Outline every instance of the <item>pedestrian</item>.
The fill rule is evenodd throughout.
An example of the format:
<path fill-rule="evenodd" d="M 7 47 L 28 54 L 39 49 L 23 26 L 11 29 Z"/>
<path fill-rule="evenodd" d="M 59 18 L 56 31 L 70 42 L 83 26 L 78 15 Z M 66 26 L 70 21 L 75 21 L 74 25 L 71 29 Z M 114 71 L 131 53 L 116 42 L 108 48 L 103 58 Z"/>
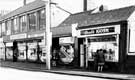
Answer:
<path fill-rule="evenodd" d="M 94 62 L 94 70 L 97 71 L 98 60 L 98 56 L 99 50 L 98 50 L 93 54 Z"/>
<path fill-rule="evenodd" d="M 103 68 L 105 64 L 105 58 L 104 51 L 101 49 L 100 49 L 97 54 L 98 60 L 97 59 L 98 63 L 98 72 L 102 72 Z"/>

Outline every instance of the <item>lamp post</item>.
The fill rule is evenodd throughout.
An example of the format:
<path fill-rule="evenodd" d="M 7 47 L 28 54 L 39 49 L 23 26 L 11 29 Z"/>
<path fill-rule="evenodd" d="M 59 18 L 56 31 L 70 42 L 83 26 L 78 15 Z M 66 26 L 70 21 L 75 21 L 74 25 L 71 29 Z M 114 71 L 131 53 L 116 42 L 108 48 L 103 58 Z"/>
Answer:
<path fill-rule="evenodd" d="M 47 52 L 46 59 L 46 66 L 49 71 L 51 68 L 51 63 L 50 58 L 51 54 L 51 50 L 52 38 L 52 34 L 50 29 L 51 27 L 51 0 L 47 0 L 47 2 L 45 2 L 46 9 L 45 7 L 46 11 L 45 13 L 46 15 L 46 27 L 44 35 L 44 39 L 46 48 L 46 54 Z"/>

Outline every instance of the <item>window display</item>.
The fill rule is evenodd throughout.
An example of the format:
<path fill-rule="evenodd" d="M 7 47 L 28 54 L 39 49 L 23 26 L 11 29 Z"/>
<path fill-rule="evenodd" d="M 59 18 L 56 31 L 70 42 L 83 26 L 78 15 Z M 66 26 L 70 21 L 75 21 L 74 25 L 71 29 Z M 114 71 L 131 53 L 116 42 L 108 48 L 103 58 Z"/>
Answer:
<path fill-rule="evenodd" d="M 39 49 L 40 54 L 39 52 L 39 57 L 41 62 L 46 62 L 46 56 L 47 58 L 46 53 L 46 48 L 44 44 L 43 46 L 42 42 L 40 45 L 39 43 L 40 51 Z"/>
<path fill-rule="evenodd" d="M 0 47 L 0 59 L 5 59 L 5 48 L 3 43 L 0 43 L 0 45 L 3 45 L 1 46 Z"/>
<path fill-rule="evenodd" d="M 13 59 L 13 51 L 12 46 L 13 48 L 13 43 L 6 43 L 6 58 L 9 59 Z"/>
<path fill-rule="evenodd" d="M 32 43 L 27 43 L 28 47 L 28 59 L 34 61 L 38 60 L 37 59 L 37 42 L 30 42 Z"/>
<path fill-rule="evenodd" d="M 97 37 L 93 38 L 94 39 L 89 40 L 88 45 L 88 49 L 87 47 L 88 51 L 87 49 L 88 55 L 88 60 L 93 60 L 94 56 L 97 51 L 97 50 L 102 49 L 104 50 L 105 56 L 106 61 L 112 61 L 117 62 L 118 60 L 118 46 L 116 40 L 116 36 L 111 36 L 113 37 L 109 36 L 111 37 L 107 36 L 105 37 L 99 37 L 101 38 Z"/>
<path fill-rule="evenodd" d="M 19 51 L 18 55 L 19 53 L 18 58 L 20 60 L 25 60 L 26 58 L 26 43 L 18 43 L 18 51 Z"/>

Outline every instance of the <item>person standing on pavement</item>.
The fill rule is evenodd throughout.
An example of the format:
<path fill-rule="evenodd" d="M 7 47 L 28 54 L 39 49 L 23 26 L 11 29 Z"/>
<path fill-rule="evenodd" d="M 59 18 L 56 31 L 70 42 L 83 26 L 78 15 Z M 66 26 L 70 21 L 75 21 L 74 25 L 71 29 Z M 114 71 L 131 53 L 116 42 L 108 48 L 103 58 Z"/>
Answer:
<path fill-rule="evenodd" d="M 97 71 L 98 60 L 98 56 L 99 50 L 97 50 L 93 56 L 94 58 L 94 70 Z"/>
<path fill-rule="evenodd" d="M 98 60 L 97 59 L 98 63 L 98 72 L 102 72 L 103 68 L 105 64 L 105 58 L 104 51 L 101 49 L 100 49 L 97 54 Z"/>

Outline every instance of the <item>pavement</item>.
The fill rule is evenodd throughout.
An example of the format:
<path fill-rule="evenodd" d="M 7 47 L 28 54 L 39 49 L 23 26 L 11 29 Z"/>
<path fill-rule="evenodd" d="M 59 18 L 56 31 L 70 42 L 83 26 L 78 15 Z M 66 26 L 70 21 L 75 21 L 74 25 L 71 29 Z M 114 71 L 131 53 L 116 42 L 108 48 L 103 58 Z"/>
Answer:
<path fill-rule="evenodd" d="M 17 69 L 26 70 L 33 71 L 44 72 L 53 73 L 67 75 L 81 76 L 94 77 L 100 78 L 111 79 L 124 79 L 131 80 L 135 80 L 135 74 L 122 74 L 118 73 L 102 72 L 96 72 L 80 69 L 73 69 L 57 68 L 55 67 L 54 69 L 54 67 L 50 70 L 48 70 L 46 69 L 46 65 L 45 64 L 37 63 L 23 62 L 19 62 L 5 61 L 1 60 L 0 63 L 1 63 L 0 66 L 3 67 L 8 67 Z"/>

